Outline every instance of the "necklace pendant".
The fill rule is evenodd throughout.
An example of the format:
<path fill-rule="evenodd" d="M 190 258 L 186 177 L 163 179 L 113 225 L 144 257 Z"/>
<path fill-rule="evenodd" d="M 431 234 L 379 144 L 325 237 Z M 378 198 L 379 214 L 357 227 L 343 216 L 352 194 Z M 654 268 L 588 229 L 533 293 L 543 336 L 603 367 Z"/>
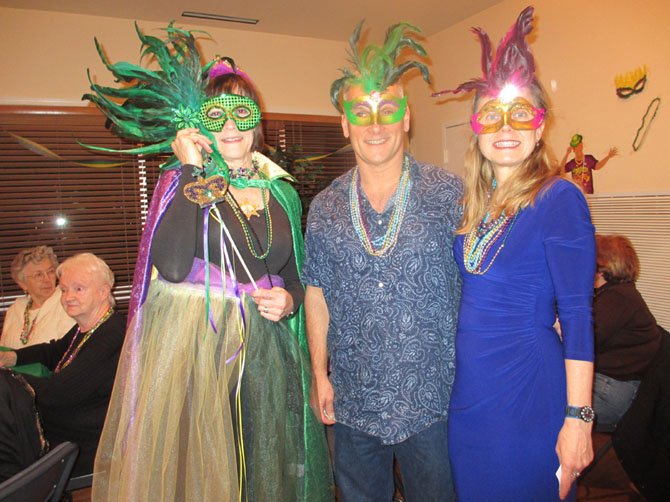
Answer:
<path fill-rule="evenodd" d="M 185 197 L 192 202 L 196 203 L 202 208 L 219 202 L 223 200 L 228 190 L 228 182 L 223 176 L 215 175 L 205 179 L 200 177 L 197 181 L 186 184 L 183 190 Z"/>
<path fill-rule="evenodd" d="M 246 199 L 239 202 L 240 209 L 246 217 L 248 220 L 253 216 L 260 217 L 259 210 L 263 208 L 261 208 L 251 201 Z"/>
<path fill-rule="evenodd" d="M 225 199 L 241 225 L 249 251 L 256 259 L 263 260 L 268 256 L 272 243 L 272 219 L 266 192 L 266 188 L 261 188 L 261 196 L 263 206 L 259 208 L 257 205 L 245 200 L 240 204 L 231 192 L 228 192 Z M 257 242 L 260 247 L 261 243 L 252 226 L 248 225 L 248 220 L 253 212 L 258 217 L 259 209 L 263 209 L 265 213 L 265 220 L 267 232 L 267 246 L 264 252 L 261 247 L 259 254 L 256 250 L 253 237 Z M 244 210 L 242 206 L 249 206 L 254 207 L 252 212 L 247 208 L 248 212 Z"/>

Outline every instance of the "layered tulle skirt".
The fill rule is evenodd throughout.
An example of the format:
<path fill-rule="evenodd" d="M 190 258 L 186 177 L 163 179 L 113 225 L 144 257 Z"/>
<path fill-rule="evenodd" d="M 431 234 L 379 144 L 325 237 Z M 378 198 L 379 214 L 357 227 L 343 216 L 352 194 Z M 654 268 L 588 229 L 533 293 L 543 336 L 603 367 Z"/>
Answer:
<path fill-rule="evenodd" d="M 236 296 L 211 289 L 208 296 L 203 285 L 189 283 L 173 284 L 157 278 L 151 282 L 146 299 L 129 328 L 95 465 L 93 500 L 234 501 L 242 498 L 255 501 L 274 500 L 285 501 L 312 500 L 305 486 L 305 402 L 301 374 L 308 364 L 295 336 L 284 322 L 275 323 L 262 318 L 250 297 L 242 293 L 243 314 Z M 307 463 L 315 461 L 323 481 L 309 481 L 317 500 L 331 497 L 325 441 L 318 441 L 320 451 L 308 453 Z"/>

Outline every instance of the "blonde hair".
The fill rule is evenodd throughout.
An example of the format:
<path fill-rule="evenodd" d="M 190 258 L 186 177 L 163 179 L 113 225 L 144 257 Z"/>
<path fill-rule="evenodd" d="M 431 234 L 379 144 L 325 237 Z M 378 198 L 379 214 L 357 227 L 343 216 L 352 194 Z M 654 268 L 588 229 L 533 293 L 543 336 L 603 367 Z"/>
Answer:
<path fill-rule="evenodd" d="M 604 279 L 608 282 L 636 282 L 639 276 L 640 266 L 639 259 L 632 243 L 628 238 L 622 235 L 606 235 L 596 234 L 597 260 L 597 270 L 603 274 Z"/>
<path fill-rule="evenodd" d="M 491 218 L 497 218 L 503 211 L 507 214 L 512 214 L 525 207 L 533 204 L 550 179 L 560 174 L 560 166 L 551 163 L 544 141 L 540 139 L 528 159 L 524 161 L 503 186 L 497 188 L 491 193 L 492 186 L 495 175 L 491 162 L 483 156 L 478 144 L 478 137 L 473 134 L 465 156 L 465 172 L 464 217 L 457 233 L 464 234 L 474 230 L 488 212 Z M 546 94 L 537 80 L 533 80 L 528 89 L 539 108 L 548 109 Z M 472 109 L 476 111 L 477 103 L 482 96 L 476 95 Z"/>
<path fill-rule="evenodd" d="M 80 253 L 68 258 L 61 263 L 56 272 L 59 280 L 64 270 L 73 267 L 77 267 L 99 278 L 105 285 L 109 287 L 109 292 L 108 301 L 111 306 L 115 306 L 116 303 L 111 291 L 114 285 L 114 274 L 104 260 L 91 253 Z"/>
<path fill-rule="evenodd" d="M 13 260 L 10 267 L 11 278 L 17 283 L 26 279 L 23 274 L 23 270 L 28 263 L 32 263 L 37 264 L 45 259 L 49 260 L 54 268 L 58 267 L 58 260 L 52 248 L 48 246 L 43 245 L 25 249 L 19 252 Z"/>

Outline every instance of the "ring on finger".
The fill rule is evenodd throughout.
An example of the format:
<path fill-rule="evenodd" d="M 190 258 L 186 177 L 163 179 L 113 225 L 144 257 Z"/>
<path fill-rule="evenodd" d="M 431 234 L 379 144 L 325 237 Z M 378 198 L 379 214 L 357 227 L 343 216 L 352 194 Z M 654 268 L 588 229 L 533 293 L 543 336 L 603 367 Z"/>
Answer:
<path fill-rule="evenodd" d="M 581 473 L 579 472 L 573 472 L 572 475 L 572 477 L 576 479 L 577 478 L 579 477 Z"/>

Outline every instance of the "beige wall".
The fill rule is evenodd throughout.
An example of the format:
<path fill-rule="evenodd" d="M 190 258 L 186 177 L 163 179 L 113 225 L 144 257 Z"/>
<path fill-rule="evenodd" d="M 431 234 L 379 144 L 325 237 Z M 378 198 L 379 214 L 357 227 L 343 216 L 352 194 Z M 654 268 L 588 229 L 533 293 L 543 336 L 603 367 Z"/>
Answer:
<path fill-rule="evenodd" d="M 0 41 L 3 49 L 0 53 L 0 103 L 7 104 L 77 102 L 88 87 L 86 68 L 90 67 L 93 78 L 103 85 L 112 83 L 111 75 L 101 63 L 94 46 L 93 37 L 99 38 L 112 62 L 125 61 L 138 63 L 140 42 L 135 34 L 133 20 L 16 9 L 0 8 Z M 201 49 L 208 60 L 218 54 L 231 56 L 249 73 L 261 91 L 266 111 L 273 112 L 334 115 L 335 111 L 328 98 L 329 85 L 338 75 L 338 68 L 345 64 L 345 42 L 337 42 L 226 29 L 214 29 L 204 28 L 211 36 L 211 40 L 201 40 Z M 138 20 L 140 26 L 145 33 L 161 37 L 160 24 Z M 179 22 L 177 26 L 194 29 L 199 27 Z"/>
<path fill-rule="evenodd" d="M 670 15 L 670 3 L 665 0 L 643 0 L 632 2 L 625 0 L 535 0 L 536 28 L 531 38 L 531 47 L 535 55 L 540 77 L 550 96 L 554 119 L 545 135 L 559 160 L 564 154 L 573 133 L 578 132 L 584 136 L 585 151 L 601 159 L 612 145 L 622 153 L 594 175 L 596 193 L 670 191 L 670 167 L 665 143 L 670 136 L 669 103 L 663 102 L 641 149 L 634 153 L 631 144 L 649 103 L 655 97 L 668 98 L 670 87 L 670 30 L 667 25 Z M 452 88 L 464 81 L 480 75 L 480 50 L 477 38 L 467 30 L 472 26 L 482 26 L 496 44 L 529 1 L 507 0 L 459 24 L 430 37 L 426 45 L 431 56 L 434 81 L 437 89 Z M 428 97 L 428 88 L 414 77 L 409 87 L 413 109 L 413 129 L 412 150 L 419 158 L 441 165 L 444 159 L 443 144 L 443 127 L 464 122 L 469 113 L 470 99 L 459 98 L 440 103 Z M 643 93 L 623 101 L 614 94 L 614 76 L 642 65 L 648 65 L 648 83 Z M 449 149 L 449 158 L 456 159 L 460 142 Z M 459 172 L 462 166 L 451 163 L 447 167 Z M 463 136 L 468 127 L 460 126 Z"/>
<path fill-rule="evenodd" d="M 667 105 L 663 103 L 641 149 L 634 153 L 631 144 L 650 100 L 670 90 L 670 30 L 666 25 L 670 15 L 670 3 L 665 0 L 588 0 L 534 0 L 537 19 L 531 45 L 537 60 L 540 76 L 550 94 L 554 119 L 545 136 L 560 160 L 573 133 L 579 132 L 585 136 L 585 151 L 601 158 L 611 146 L 617 146 L 621 154 L 595 175 L 596 193 L 670 191 L 670 170 L 662 146 L 670 134 Z M 0 8 L 0 38 L 4 50 L 0 54 L 0 103 L 75 102 L 88 88 L 85 69 L 90 66 L 93 77 L 102 84 L 112 83 L 109 72 L 100 64 L 92 39 L 97 35 L 111 60 L 138 62 L 139 43 L 131 20 Z M 207 29 L 213 38 L 200 43 L 207 58 L 217 54 L 232 55 L 252 76 L 261 90 L 267 111 L 312 114 L 335 114 L 327 96 L 330 84 L 339 74 L 338 68 L 346 65 L 346 43 L 224 29 Z M 467 20 L 428 38 L 426 44 L 432 59 L 433 80 L 437 89 L 450 87 L 479 74 L 480 49 L 476 38 L 467 30 L 474 25 L 484 27 L 496 43 L 528 1 L 507 0 Z M 469 111 L 469 96 L 440 101 L 428 97 L 430 89 L 415 75 L 408 86 L 413 118 L 411 149 L 419 159 L 444 164 L 444 127 L 465 122 Z M 626 101 L 615 96 L 613 76 L 646 64 L 649 70 L 646 91 Z M 460 160 L 469 128 L 462 126 L 450 129 L 449 170 L 462 171 Z M 160 34 L 157 23 L 138 21 L 145 33 Z"/>

